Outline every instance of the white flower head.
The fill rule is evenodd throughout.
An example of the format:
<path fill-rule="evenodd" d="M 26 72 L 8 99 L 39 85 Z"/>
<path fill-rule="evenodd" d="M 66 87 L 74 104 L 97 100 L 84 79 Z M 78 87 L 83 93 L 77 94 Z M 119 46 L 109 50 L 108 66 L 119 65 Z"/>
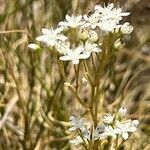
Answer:
<path fill-rule="evenodd" d="M 107 114 L 103 116 L 102 119 L 104 123 L 112 124 L 111 123 L 113 122 L 114 118 L 115 117 L 110 114 Z"/>
<path fill-rule="evenodd" d="M 104 32 L 114 32 L 114 29 L 118 28 L 118 26 L 116 22 L 113 20 L 109 19 L 107 20 L 101 20 L 98 25 L 99 28 Z"/>
<path fill-rule="evenodd" d="M 115 131 L 116 133 L 122 135 L 123 139 L 126 140 L 127 140 L 129 135 L 127 134 L 130 132 L 135 132 L 137 129 L 137 125 L 138 127 L 139 121 L 137 120 L 132 120 L 134 121 L 130 120 L 128 120 L 124 122 L 116 122 L 116 126 Z"/>
<path fill-rule="evenodd" d="M 116 134 L 114 128 L 113 130 L 112 126 L 108 125 L 101 124 L 103 125 L 98 125 L 94 131 L 93 132 L 92 139 L 95 140 L 100 139 L 104 139 L 108 137 L 109 136 L 114 137 L 112 138 L 116 138 Z"/>
<path fill-rule="evenodd" d="M 98 138 L 103 139 L 107 137 L 104 135 L 105 129 L 105 125 L 103 124 L 100 125 L 99 124 L 93 132 L 92 135 L 92 139 L 95 140 L 100 139 Z"/>
<path fill-rule="evenodd" d="M 91 135 L 90 131 L 86 128 L 85 127 L 83 131 L 82 129 L 82 134 L 84 138 L 90 140 L 91 136 Z"/>
<path fill-rule="evenodd" d="M 76 48 L 72 50 L 73 49 L 68 50 L 65 55 L 60 57 L 60 60 L 65 61 L 71 60 L 73 64 L 78 64 L 80 59 L 86 59 L 89 57 L 87 55 L 83 53 L 84 49 L 83 46 L 80 46 Z"/>
<path fill-rule="evenodd" d="M 113 3 L 109 3 L 111 4 L 108 4 L 108 6 L 101 7 L 100 5 L 96 5 L 94 9 L 96 10 L 94 11 L 97 11 L 101 16 L 101 18 L 107 20 L 105 19 L 110 19 L 118 21 L 117 22 L 121 20 L 123 16 L 127 16 L 131 13 L 127 12 L 123 12 L 122 8 L 118 7 L 120 6 L 116 7 L 115 7 Z"/>
<path fill-rule="evenodd" d="M 96 13 L 94 13 L 90 15 L 83 15 L 85 21 L 86 21 L 84 25 L 83 24 L 82 28 L 88 27 L 92 27 L 90 28 L 95 29 L 97 27 L 100 20 L 100 18 L 99 14 L 95 12 Z"/>
<path fill-rule="evenodd" d="M 73 116 L 72 116 L 69 118 L 70 122 L 71 128 L 68 129 L 71 131 L 75 131 L 73 130 L 79 129 L 83 131 L 84 129 L 85 131 L 85 126 L 84 119 L 82 118 L 78 120 L 78 119 Z"/>
<path fill-rule="evenodd" d="M 114 4 L 112 3 L 110 4 L 106 7 L 107 6 L 101 7 L 103 6 L 97 5 L 95 7 L 95 11 L 99 13 L 100 17 L 100 20 L 98 25 L 101 30 L 105 32 L 110 32 L 114 31 L 114 29 L 118 28 L 119 23 L 120 19 L 121 21 L 123 16 L 127 16 L 131 13 L 125 12 L 121 12 L 123 11 L 122 8 L 118 7 L 114 7 Z"/>
<path fill-rule="evenodd" d="M 133 26 L 129 24 L 131 23 L 127 22 L 125 23 L 121 26 L 121 32 L 124 34 L 130 34 L 133 30 Z"/>
<path fill-rule="evenodd" d="M 119 116 L 123 118 L 126 114 L 127 113 L 127 109 L 124 107 L 122 107 L 118 110 Z"/>
<path fill-rule="evenodd" d="M 61 33 L 63 29 L 62 28 L 58 28 L 54 30 L 52 28 L 50 29 L 43 28 L 42 31 L 43 35 L 36 38 L 36 40 L 47 44 L 49 46 L 55 46 L 55 44 L 56 44 L 58 40 L 64 41 L 68 38 L 67 37 L 61 34 L 59 33 Z"/>
<path fill-rule="evenodd" d="M 73 16 L 66 15 L 65 19 L 66 17 L 66 21 L 62 21 L 58 23 L 60 24 L 57 24 L 62 27 L 66 27 L 75 28 L 79 27 L 85 23 L 82 21 L 82 15 L 77 16 L 71 15 Z"/>
<path fill-rule="evenodd" d="M 110 136 L 114 138 L 116 138 L 116 134 L 114 128 L 113 130 L 112 126 L 109 125 L 105 127 L 105 130 L 104 135 L 106 136 Z"/>

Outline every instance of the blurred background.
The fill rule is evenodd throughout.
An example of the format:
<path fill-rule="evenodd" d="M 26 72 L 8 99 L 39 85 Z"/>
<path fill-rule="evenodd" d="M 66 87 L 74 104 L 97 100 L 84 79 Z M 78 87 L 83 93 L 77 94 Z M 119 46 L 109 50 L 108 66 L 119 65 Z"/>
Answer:
<path fill-rule="evenodd" d="M 35 52 L 27 47 L 29 43 L 36 43 L 35 38 L 41 34 L 41 30 L 44 26 L 45 28 L 56 27 L 58 22 L 64 19 L 66 14 L 72 14 L 73 9 L 78 14 L 82 14 L 90 12 L 97 3 L 105 4 L 113 2 L 122 6 L 125 11 L 131 12 L 130 16 L 126 17 L 124 21 L 128 21 L 133 25 L 134 29 L 133 34 L 123 37 L 123 40 L 126 44 L 125 48 L 121 49 L 118 53 L 115 64 L 111 66 L 113 71 L 107 71 L 107 67 L 110 67 L 111 63 L 106 67 L 106 70 L 103 76 L 104 80 L 104 110 L 113 112 L 113 106 L 111 105 L 121 94 L 121 104 L 127 107 L 130 118 L 135 118 L 140 120 L 140 130 L 136 133 L 136 137 L 128 142 L 125 149 L 130 150 L 132 145 L 132 150 L 150 150 L 150 125 L 150 102 L 149 104 L 150 96 L 150 4 L 149 0 L 62 0 L 0 0 L 0 121 L 0 150 L 18 150 L 22 149 L 27 150 L 50 150 L 63 150 L 76 149 L 69 144 L 70 135 L 67 132 L 67 127 L 66 122 L 70 115 L 78 113 L 82 111 L 79 105 L 76 101 L 73 101 L 71 96 L 64 87 L 64 81 L 59 72 L 59 67 L 53 53 L 45 48 L 41 51 Z M 74 82 L 74 74 L 69 63 L 65 63 L 65 72 L 70 81 Z M 85 86 L 83 91 L 80 93 L 86 102 L 88 100 L 88 86 Z"/>

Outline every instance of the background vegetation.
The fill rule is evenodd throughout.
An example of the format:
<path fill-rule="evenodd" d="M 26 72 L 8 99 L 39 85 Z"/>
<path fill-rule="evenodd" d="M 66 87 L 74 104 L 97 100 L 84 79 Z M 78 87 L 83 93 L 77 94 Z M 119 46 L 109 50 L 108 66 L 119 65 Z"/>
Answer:
<path fill-rule="evenodd" d="M 47 150 L 49 149 L 58 150 L 77 149 L 68 143 L 70 136 L 67 130 L 67 122 L 70 115 L 83 113 L 81 107 L 78 102 L 73 99 L 71 95 L 64 86 L 64 80 L 62 75 L 60 74 L 59 65 L 53 54 L 46 48 L 42 51 L 34 52 L 27 47 L 29 43 L 36 43 L 35 38 L 41 34 L 41 29 L 44 27 L 50 28 L 51 26 L 55 27 L 58 22 L 64 18 L 66 14 L 72 14 L 72 9 L 76 8 L 76 13 L 89 13 L 96 3 L 113 2 L 118 3 L 119 1 L 97 0 L 1 0 L 0 3 L 0 118 L 1 122 L 0 127 L 0 150 L 17 150 L 21 149 L 28 150 Z M 129 117 L 139 119 L 140 123 L 139 130 L 134 134 L 134 138 L 131 137 L 128 143 L 124 143 L 123 149 L 134 150 L 146 150 L 150 149 L 149 142 L 150 144 L 150 115 L 149 117 L 150 109 L 150 50 L 150 5 L 149 0 L 120 0 L 120 6 L 124 6 L 124 9 L 132 13 L 127 19 L 133 26 L 134 30 L 131 36 L 124 37 L 126 43 L 126 47 L 120 50 L 117 56 L 115 64 L 111 66 L 113 59 L 106 67 L 103 76 L 103 91 L 102 95 L 104 99 L 103 107 L 105 112 L 113 112 L 117 105 L 124 105 L 128 109 Z M 69 63 L 65 63 L 65 73 L 68 79 L 74 83 L 74 71 Z M 84 90 L 80 92 L 85 102 L 88 101 L 88 86 L 84 86 Z"/>

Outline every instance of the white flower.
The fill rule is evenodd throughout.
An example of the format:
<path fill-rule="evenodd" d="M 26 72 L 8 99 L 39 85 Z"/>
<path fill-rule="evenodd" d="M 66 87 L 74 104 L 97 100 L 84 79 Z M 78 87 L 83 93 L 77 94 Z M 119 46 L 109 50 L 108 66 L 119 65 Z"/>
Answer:
<path fill-rule="evenodd" d="M 83 52 L 87 57 L 88 58 L 90 56 L 91 52 L 101 52 L 102 51 L 96 43 L 93 43 L 89 41 L 86 41 L 85 44 L 84 48 L 84 52 Z"/>
<path fill-rule="evenodd" d="M 96 31 L 92 30 L 90 30 L 89 33 L 89 40 L 92 42 L 96 42 L 98 39 L 98 35 Z"/>
<path fill-rule="evenodd" d="M 65 61 L 71 60 L 73 64 L 78 64 L 80 59 L 85 59 L 89 57 L 87 55 L 83 53 L 84 49 L 83 46 L 80 46 L 72 50 L 71 49 L 67 51 L 65 55 L 60 57 L 60 60 Z"/>
<path fill-rule="evenodd" d="M 105 32 L 113 32 L 114 30 L 114 29 L 118 28 L 118 26 L 116 22 L 113 20 L 110 19 L 106 20 L 101 20 L 98 25 L 101 30 Z"/>
<path fill-rule="evenodd" d="M 93 140 L 97 140 L 98 138 L 102 139 L 107 137 L 105 136 L 104 135 L 105 129 L 105 125 L 103 124 L 99 125 L 98 125 L 95 130 L 94 130 L 92 134 L 92 138 Z"/>
<path fill-rule="evenodd" d="M 118 111 L 118 112 L 121 118 L 122 116 L 122 118 L 126 115 L 127 109 L 125 107 L 121 107 Z"/>
<path fill-rule="evenodd" d="M 91 134 L 89 130 L 85 128 L 84 129 L 83 131 L 82 129 L 82 134 L 84 138 L 85 139 L 86 139 L 90 140 Z"/>
<path fill-rule="evenodd" d="M 112 124 L 111 123 L 113 122 L 114 116 L 111 115 L 111 114 L 107 114 L 103 116 L 102 119 L 104 123 Z"/>
<path fill-rule="evenodd" d="M 71 131 L 75 131 L 73 130 L 79 129 L 83 131 L 84 129 L 85 131 L 85 126 L 84 119 L 82 118 L 78 120 L 78 119 L 73 116 L 72 116 L 68 119 L 70 120 L 71 128 L 68 129 Z"/>
<path fill-rule="evenodd" d="M 75 137 L 74 139 L 70 140 L 70 143 L 77 145 L 81 143 L 83 143 L 83 139 L 79 136 Z"/>
<path fill-rule="evenodd" d="M 43 35 L 36 38 L 36 40 L 47 44 L 49 46 L 55 46 L 55 45 L 59 39 L 60 40 L 64 41 L 68 38 L 65 36 L 60 34 L 63 29 L 62 28 L 58 28 L 54 30 L 53 29 L 49 29 L 43 28 L 42 31 Z"/>
<path fill-rule="evenodd" d="M 110 126 L 106 126 L 105 128 L 105 132 L 103 134 L 106 136 L 110 136 L 114 138 L 116 138 L 116 134 L 114 128 L 113 130 L 112 126 L 108 125 Z"/>
<path fill-rule="evenodd" d="M 90 136 L 91 136 L 90 131 L 88 129 L 85 128 L 84 130 L 82 131 L 82 138 L 81 138 L 81 136 L 76 136 L 74 139 L 70 140 L 70 143 L 77 145 L 81 143 L 83 143 L 83 140 L 85 141 L 90 140 Z M 83 139 L 82 139 L 83 138 Z"/>
<path fill-rule="evenodd" d="M 137 125 L 138 127 L 139 121 L 137 120 L 132 120 L 134 121 L 130 120 L 128 120 L 124 122 L 116 122 L 116 126 L 115 131 L 116 133 L 122 135 L 122 136 L 124 139 L 124 140 L 128 139 L 128 132 L 135 132 L 137 129 Z"/>
<path fill-rule="evenodd" d="M 127 22 L 125 23 L 121 26 L 121 32 L 124 34 L 130 34 L 133 30 L 133 26 L 129 24 L 131 23 Z"/>
<path fill-rule="evenodd" d="M 87 27 L 91 27 L 93 29 L 97 28 L 95 27 L 99 25 L 98 24 L 100 20 L 99 14 L 98 13 L 94 13 L 90 15 L 85 15 L 83 16 L 85 21 L 87 22 L 81 27 L 83 28 Z"/>
<path fill-rule="evenodd" d="M 114 128 L 113 130 L 112 126 L 108 125 L 101 124 L 103 125 L 98 125 L 94 131 L 93 132 L 92 138 L 93 140 L 97 140 L 98 138 L 103 139 L 108 138 L 106 137 L 110 136 L 114 138 L 116 138 L 116 134 Z"/>
<path fill-rule="evenodd" d="M 96 5 L 95 7 L 95 11 L 99 13 L 100 17 L 100 20 L 98 25 L 96 26 L 99 26 L 101 30 L 106 32 L 110 32 L 114 31 L 114 29 L 118 28 L 119 23 L 120 19 L 121 21 L 123 16 L 127 16 L 131 13 L 126 12 L 122 12 L 122 9 L 118 7 L 116 8 L 112 2 L 111 4 L 110 4 L 106 7 L 104 7 L 104 8 L 99 5 Z"/>
<path fill-rule="evenodd" d="M 71 15 L 73 16 L 66 15 L 65 19 L 66 17 L 66 21 L 63 21 L 59 22 L 59 24 L 58 25 L 63 27 L 67 27 L 76 28 L 84 24 L 84 22 L 82 20 L 82 15 L 77 16 Z"/>
<path fill-rule="evenodd" d="M 111 3 L 106 7 L 105 5 L 104 8 L 99 5 L 96 5 L 94 9 L 96 10 L 94 11 L 97 11 L 100 15 L 103 21 L 104 18 L 105 20 L 110 19 L 115 20 L 117 22 L 121 20 L 123 16 L 127 16 L 131 13 L 127 12 L 122 12 L 123 10 L 119 7 L 115 7 L 113 3 Z"/>
<path fill-rule="evenodd" d="M 36 44 L 32 43 L 28 45 L 28 47 L 34 50 L 36 50 L 40 49 L 40 46 Z"/>
<path fill-rule="evenodd" d="M 59 40 L 55 45 L 56 50 L 61 54 L 65 54 L 70 48 L 70 42 L 68 40 L 64 41 Z"/>

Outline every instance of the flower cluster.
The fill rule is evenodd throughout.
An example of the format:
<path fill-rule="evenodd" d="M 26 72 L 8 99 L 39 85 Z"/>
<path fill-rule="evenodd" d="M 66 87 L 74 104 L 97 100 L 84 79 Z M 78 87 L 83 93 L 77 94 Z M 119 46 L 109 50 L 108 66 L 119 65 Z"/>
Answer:
<path fill-rule="evenodd" d="M 73 116 L 70 117 L 70 122 L 71 128 L 68 130 L 73 131 L 74 131 L 77 133 L 75 137 L 70 142 L 74 144 L 79 144 L 85 142 L 99 140 L 107 139 L 109 137 L 115 138 L 120 136 L 125 140 L 127 140 L 129 136 L 129 133 L 135 132 L 137 129 L 139 122 L 138 120 L 132 120 L 130 119 L 126 120 L 125 117 L 127 111 L 126 108 L 122 107 L 118 110 L 118 111 L 116 115 L 106 114 L 102 117 L 102 123 L 98 125 L 97 126 L 95 129 L 88 128 L 83 118 L 79 119 L 79 120 Z"/>
<path fill-rule="evenodd" d="M 80 59 L 85 59 L 89 58 L 92 52 L 98 53 L 102 51 L 101 48 L 103 36 L 107 35 L 110 32 L 115 32 L 113 33 L 119 32 L 122 34 L 130 34 L 134 28 L 127 22 L 122 25 L 120 24 L 120 20 L 121 22 L 123 16 L 127 16 L 131 13 L 126 12 L 122 12 L 123 10 L 119 7 L 115 8 L 113 3 L 112 3 L 107 6 L 101 7 L 103 6 L 97 5 L 95 6 L 93 11 L 89 14 L 79 15 L 71 15 L 73 16 L 66 15 L 65 20 L 58 23 L 58 27 L 56 29 L 50 28 L 52 29 L 47 29 L 43 28 L 42 31 L 43 35 L 40 36 L 36 38 L 36 40 L 46 44 L 48 46 L 56 51 L 60 57 L 60 60 L 64 61 L 68 61 L 68 60 L 72 61 L 73 64 L 78 64 Z M 31 45 L 28 46 L 32 49 Z"/>

